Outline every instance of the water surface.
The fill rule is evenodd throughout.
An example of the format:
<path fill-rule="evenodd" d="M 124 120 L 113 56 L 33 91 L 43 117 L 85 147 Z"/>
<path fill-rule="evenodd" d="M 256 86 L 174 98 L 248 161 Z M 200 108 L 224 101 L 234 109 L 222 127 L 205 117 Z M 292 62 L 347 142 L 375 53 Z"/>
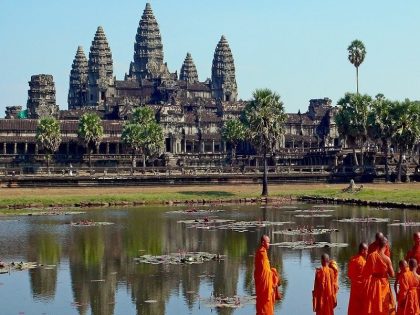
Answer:
<path fill-rule="evenodd" d="M 346 314 L 349 294 L 349 285 L 347 277 L 347 261 L 357 250 L 358 243 L 362 240 L 372 240 L 377 231 L 383 231 L 390 240 L 394 266 L 411 245 L 411 236 L 416 227 L 389 226 L 394 222 L 420 222 L 420 212 L 410 210 L 383 210 L 345 206 L 338 207 L 301 204 L 291 204 L 279 208 L 255 206 L 212 206 L 212 209 L 226 210 L 212 215 L 222 218 L 244 220 L 293 221 L 290 225 L 261 227 L 242 232 L 228 230 L 196 229 L 177 222 L 181 220 L 204 216 L 166 213 L 170 211 L 184 209 L 179 207 L 153 207 L 89 210 L 87 214 L 69 216 L 19 217 L 0 218 L 0 261 L 35 261 L 46 266 L 41 268 L 0 275 L 1 314 L 154 314 L 253 314 L 255 305 L 246 305 L 237 309 L 212 309 L 202 300 L 215 296 L 246 296 L 254 294 L 253 275 L 253 256 L 260 236 L 265 233 L 270 235 L 273 243 L 286 241 L 311 240 L 344 243 L 350 244 L 345 248 L 326 248 L 306 250 L 293 250 L 272 246 L 269 253 L 271 264 L 279 269 L 283 278 L 283 300 L 276 305 L 276 314 L 312 314 L 311 297 L 315 269 L 320 263 L 320 256 L 324 251 L 337 260 L 340 268 L 340 287 L 336 314 Z M 227 255 L 226 261 L 213 261 L 198 265 L 160 265 L 136 264 L 134 258 L 144 254 L 161 254 L 185 251 L 202 251 Z M 337 228 L 338 232 L 330 234 L 311 236 L 293 236 L 273 234 L 274 231 L 298 227 L 314 227 Z M 390 218 L 390 223 L 346 223 L 336 222 L 339 218 L 366 217 Z M 296 217 L 296 210 L 331 209 L 330 217 Z M 68 224 L 81 219 L 114 222 L 111 226 L 93 227 L 75 227 Z M 153 304 L 144 301 L 157 300 Z"/>

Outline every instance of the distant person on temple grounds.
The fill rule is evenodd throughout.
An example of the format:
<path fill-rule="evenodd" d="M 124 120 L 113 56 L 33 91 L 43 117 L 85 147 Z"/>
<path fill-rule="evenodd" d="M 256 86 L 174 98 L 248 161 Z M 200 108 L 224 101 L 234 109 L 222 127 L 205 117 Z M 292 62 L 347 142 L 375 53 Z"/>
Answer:
<path fill-rule="evenodd" d="M 368 255 L 378 250 L 379 247 L 382 240 L 387 238 L 382 234 L 384 233 L 378 232 L 375 235 L 375 241 L 370 244 L 368 248 Z M 386 240 L 386 247 L 384 252 L 386 256 L 391 257 L 391 251 L 388 240 L 387 242 Z"/>
<path fill-rule="evenodd" d="M 390 286 L 389 277 L 394 277 L 394 272 L 390 258 L 386 254 L 388 240 L 384 237 L 380 238 L 378 247 L 375 251 L 368 255 L 366 263 L 363 270 L 363 275 L 367 280 L 365 303 L 364 307 L 365 311 L 363 314 L 374 315 L 391 314 L 395 314 L 395 301 Z"/>
<path fill-rule="evenodd" d="M 313 304 L 313 311 L 318 315 L 334 315 L 334 309 L 337 305 L 338 279 L 338 271 L 337 264 L 332 260 L 330 261 L 329 255 L 324 253 L 321 257 L 321 267 L 316 269 L 315 275 L 314 288 L 312 292 L 313 298 L 312 300 Z"/>
<path fill-rule="evenodd" d="M 413 240 L 414 244 L 413 246 L 408 252 L 405 258 L 406 261 L 409 261 L 411 259 L 415 259 L 418 264 L 420 261 L 420 232 L 417 232 L 413 234 Z M 420 274 L 420 268 L 418 265 L 417 269 L 417 273 Z"/>
<path fill-rule="evenodd" d="M 366 259 L 368 254 L 368 247 L 365 242 L 360 243 L 358 253 L 350 259 L 348 266 L 348 277 L 351 283 L 350 297 L 348 309 L 348 315 L 357 315 L 362 314 L 363 308 L 364 293 L 365 279 L 362 275 L 363 269 L 366 263 Z"/>
<path fill-rule="evenodd" d="M 254 268 L 254 276 L 256 292 L 256 315 L 274 315 L 274 305 L 276 300 L 280 300 L 281 297 L 278 291 L 278 287 L 280 283 L 280 279 L 276 269 L 270 267 L 270 263 L 268 259 L 267 251 L 270 245 L 270 238 L 266 235 L 261 236 L 261 243 L 255 254 Z"/>

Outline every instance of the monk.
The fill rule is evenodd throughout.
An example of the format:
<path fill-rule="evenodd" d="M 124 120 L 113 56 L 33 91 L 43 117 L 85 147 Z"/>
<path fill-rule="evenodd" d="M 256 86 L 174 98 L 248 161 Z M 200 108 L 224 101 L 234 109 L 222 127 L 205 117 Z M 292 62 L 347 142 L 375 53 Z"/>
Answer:
<path fill-rule="evenodd" d="M 328 255 L 324 253 L 321 257 L 321 268 L 317 268 L 315 274 L 314 289 L 312 293 L 313 295 L 313 311 L 318 315 L 334 315 L 334 309 L 336 306 L 336 294 L 334 290 L 334 284 L 335 278 L 333 269 L 329 267 L 330 260 Z"/>
<path fill-rule="evenodd" d="M 382 239 L 386 237 L 381 232 L 377 232 L 375 235 L 375 241 L 370 244 L 368 248 L 368 255 L 374 252 L 378 249 L 381 238 Z M 389 257 L 390 259 L 391 255 L 391 252 L 388 241 L 387 244 L 387 246 L 385 250 L 385 255 Z"/>
<path fill-rule="evenodd" d="M 334 305 L 336 306 L 337 304 L 337 296 L 339 287 L 338 284 L 338 266 L 335 260 L 330 260 L 328 265 L 332 272 L 333 290 Z"/>
<path fill-rule="evenodd" d="M 417 293 L 417 289 L 419 282 L 417 275 L 415 274 L 417 267 L 417 263 L 414 259 L 410 259 L 408 267 L 406 260 L 402 261 L 403 262 L 402 269 L 397 280 L 399 289 L 397 293 L 397 298 L 398 304 L 397 315 L 416 315 L 420 314 L 420 310 Z"/>
<path fill-rule="evenodd" d="M 417 232 L 413 234 L 413 240 L 414 244 L 412 248 L 408 252 L 405 258 L 406 261 L 408 261 L 413 258 L 414 259 L 415 259 L 417 263 L 420 262 L 420 232 Z M 417 273 L 420 274 L 420 266 L 418 266 L 417 269 Z"/>
<path fill-rule="evenodd" d="M 348 276 L 351 282 L 350 297 L 348 309 L 348 315 L 357 315 L 362 314 L 363 310 L 363 306 L 365 282 L 366 282 L 362 275 L 363 269 L 366 263 L 366 259 L 368 254 L 368 247 L 366 243 L 362 241 L 359 246 L 358 254 L 352 257 L 349 262 L 348 267 Z"/>
<path fill-rule="evenodd" d="M 274 315 L 274 304 L 277 299 L 281 299 L 277 290 L 280 280 L 280 279 L 276 269 L 270 267 L 270 263 L 268 259 L 267 251 L 270 245 L 270 238 L 266 235 L 261 236 L 261 245 L 257 250 L 255 256 L 255 262 L 254 276 L 256 291 L 256 315 Z"/>
<path fill-rule="evenodd" d="M 364 314 L 379 315 L 395 315 L 395 304 L 389 283 L 388 276 L 394 277 L 394 272 L 390 258 L 386 255 L 387 241 L 384 237 L 379 239 L 379 244 L 377 250 L 368 255 L 366 263 L 363 269 L 362 276 L 367 279 L 366 296 L 365 295 L 366 301 L 364 307 Z"/>

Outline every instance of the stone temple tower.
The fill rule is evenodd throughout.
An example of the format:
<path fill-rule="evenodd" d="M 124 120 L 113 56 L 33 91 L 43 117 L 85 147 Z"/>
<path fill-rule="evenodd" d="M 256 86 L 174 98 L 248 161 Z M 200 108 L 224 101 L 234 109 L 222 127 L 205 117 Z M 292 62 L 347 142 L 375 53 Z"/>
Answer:
<path fill-rule="evenodd" d="M 222 36 L 215 50 L 212 66 L 212 92 L 214 97 L 223 101 L 236 101 L 237 97 L 237 85 L 236 81 L 234 60 L 232 54 L 231 50 L 227 41 L 225 37 Z"/>
<path fill-rule="evenodd" d="M 80 108 L 87 103 L 88 64 L 88 62 L 82 47 L 79 46 L 75 57 L 73 62 L 72 67 L 70 74 L 70 78 L 68 98 L 68 109 L 75 109 Z"/>
<path fill-rule="evenodd" d="M 97 29 L 95 36 L 90 49 L 88 65 L 88 98 L 87 102 L 89 106 L 97 106 L 103 104 L 106 100 L 107 97 L 113 97 L 115 93 L 113 73 L 113 63 L 111 51 L 103 29 L 100 25 Z"/>
<path fill-rule="evenodd" d="M 186 57 L 181 68 L 180 75 L 180 80 L 183 80 L 188 82 L 189 83 L 194 83 L 199 81 L 196 67 L 190 53 L 187 53 Z"/>
<path fill-rule="evenodd" d="M 58 116 L 59 109 L 56 103 L 56 93 L 54 81 L 52 75 L 42 74 L 31 76 L 31 81 L 29 82 L 28 99 L 27 103 L 28 117 L 34 119 L 38 119 L 43 117 L 47 117 L 51 116 L 56 117 Z"/>
<path fill-rule="evenodd" d="M 164 67 L 163 60 L 164 59 L 163 48 L 159 27 L 152 10 L 151 5 L 147 3 L 137 29 L 136 40 L 134 46 L 134 60 L 130 65 L 129 73 L 128 77 L 139 81 L 146 78 L 150 79 L 159 77 Z"/>

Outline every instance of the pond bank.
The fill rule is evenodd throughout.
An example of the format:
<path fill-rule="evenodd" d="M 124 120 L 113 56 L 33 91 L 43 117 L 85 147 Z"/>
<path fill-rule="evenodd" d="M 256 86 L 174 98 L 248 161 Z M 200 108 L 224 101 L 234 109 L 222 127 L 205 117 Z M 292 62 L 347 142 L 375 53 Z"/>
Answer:
<path fill-rule="evenodd" d="M 85 208 L 90 207 L 138 206 L 143 205 L 177 205 L 200 204 L 227 204 L 268 203 L 273 204 L 300 200 L 312 202 L 341 203 L 365 205 L 378 207 L 401 208 L 401 207 L 419 209 L 420 203 L 420 183 L 412 183 L 408 184 L 374 184 L 366 185 L 361 191 L 354 193 L 342 192 L 347 185 L 307 184 L 283 185 L 273 184 L 269 186 L 270 197 L 261 199 L 260 194 L 261 189 L 260 185 L 174 186 L 152 187 L 124 187 L 82 188 L 78 187 L 66 188 L 16 188 L 0 189 L 0 209 L 6 209 L 2 212 L 11 212 L 21 209 L 47 208 L 49 209 L 69 207 Z"/>

